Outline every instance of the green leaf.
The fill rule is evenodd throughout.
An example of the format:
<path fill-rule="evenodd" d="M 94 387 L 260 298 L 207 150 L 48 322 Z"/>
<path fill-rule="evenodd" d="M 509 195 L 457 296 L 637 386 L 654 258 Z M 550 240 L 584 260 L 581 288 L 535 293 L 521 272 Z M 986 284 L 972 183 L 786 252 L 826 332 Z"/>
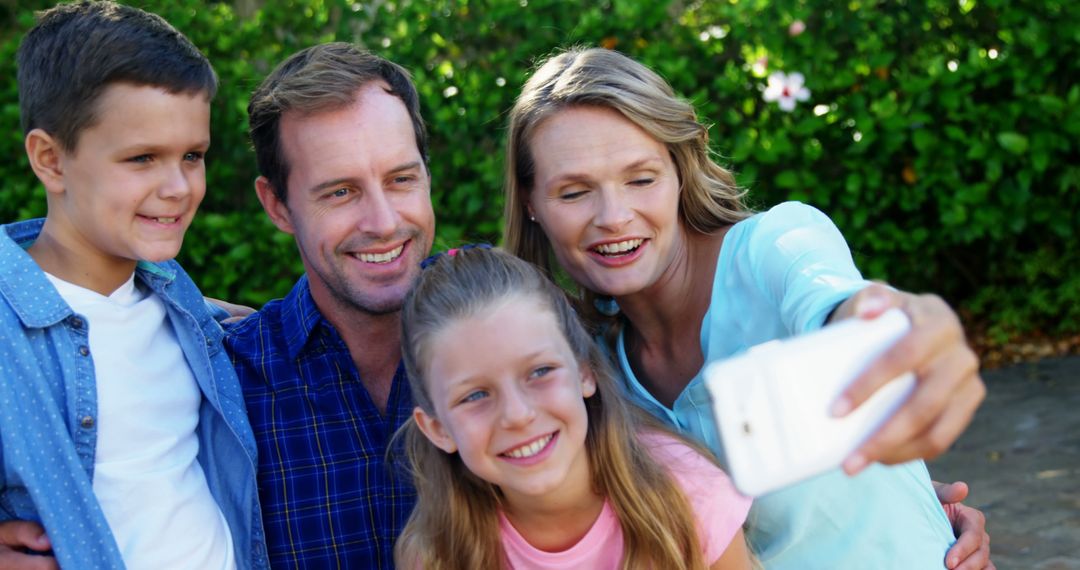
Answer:
<path fill-rule="evenodd" d="M 935 137 L 931 132 L 925 129 L 918 129 L 913 134 L 913 143 L 916 149 L 917 149 L 921 152 L 925 152 L 931 149 L 935 143 Z"/>
<path fill-rule="evenodd" d="M 1044 151 L 1035 151 L 1032 155 L 1032 165 L 1035 171 L 1041 173 L 1045 172 L 1050 162 L 1050 154 Z"/>
<path fill-rule="evenodd" d="M 792 189 L 799 187 L 799 175 L 794 171 L 790 170 L 786 170 L 781 172 L 776 176 L 775 181 L 776 186 L 781 188 Z"/>
<path fill-rule="evenodd" d="M 1019 133 L 1008 131 L 998 133 L 997 138 L 999 144 L 1007 151 L 1015 155 L 1021 155 L 1027 152 L 1029 146 L 1029 142 L 1027 137 Z"/>

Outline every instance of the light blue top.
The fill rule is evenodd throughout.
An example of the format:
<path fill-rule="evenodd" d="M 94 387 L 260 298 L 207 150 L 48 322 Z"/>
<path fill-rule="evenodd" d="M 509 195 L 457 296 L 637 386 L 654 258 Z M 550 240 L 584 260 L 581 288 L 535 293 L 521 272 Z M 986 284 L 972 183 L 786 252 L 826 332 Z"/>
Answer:
<path fill-rule="evenodd" d="M 39 235 L 43 219 L 0 226 L 0 468 L 0 520 L 31 520 L 41 523 L 50 537 L 58 563 L 65 568 L 124 568 L 121 555 L 91 487 L 97 436 L 97 392 L 86 318 L 73 312 L 25 250 Z M 222 330 L 210 315 L 197 288 L 175 261 L 137 264 L 136 278 L 162 299 L 182 349 L 203 395 L 197 432 L 200 447 L 198 457 L 211 492 L 229 524 L 239 569 L 268 567 L 255 477 L 256 447 L 246 416 L 243 397 L 230 361 L 221 346 Z"/>
<path fill-rule="evenodd" d="M 955 539 L 922 460 L 891 467 L 874 464 L 855 477 L 848 477 L 838 469 L 755 500 L 749 519 L 749 540 L 758 557 L 768 570 L 842 569 L 846 568 L 907 569 L 944 568 L 944 555 Z M 845 240 L 828 217 L 810 206 L 789 201 L 734 225 L 726 235 L 719 255 L 710 306 L 701 326 L 701 344 L 706 362 L 733 356 L 756 344 L 821 328 L 833 308 L 866 285 L 855 266 Z M 617 358 L 637 403 L 654 415 L 706 445 L 722 459 L 723 451 L 713 415 L 711 402 L 700 371 L 677 398 L 671 410 L 662 405 L 635 378 L 626 356 L 623 337 L 617 340 Z"/>

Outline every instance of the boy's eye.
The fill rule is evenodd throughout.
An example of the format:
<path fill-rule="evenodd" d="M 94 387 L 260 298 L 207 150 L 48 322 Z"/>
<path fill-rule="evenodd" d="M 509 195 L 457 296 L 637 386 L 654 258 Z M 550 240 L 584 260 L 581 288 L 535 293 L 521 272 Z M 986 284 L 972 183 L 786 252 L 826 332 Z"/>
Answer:
<path fill-rule="evenodd" d="M 410 175 L 401 175 L 393 177 L 393 184 L 405 184 L 409 183 L 413 181 L 413 177 Z"/>
<path fill-rule="evenodd" d="M 205 155 L 203 152 L 189 152 L 184 155 L 184 160 L 188 162 L 197 162 L 203 159 Z"/>
<path fill-rule="evenodd" d="M 554 370 L 554 367 L 545 365 L 538 367 L 531 372 L 530 377 L 532 378 L 536 378 L 545 376 Z"/>
<path fill-rule="evenodd" d="M 153 158 L 151 155 L 147 154 L 140 155 L 134 156 L 128 159 L 128 161 L 134 163 L 139 164 L 143 164 L 151 162 Z"/>
<path fill-rule="evenodd" d="M 474 402 L 487 397 L 487 392 L 482 390 L 476 390 L 471 392 L 461 399 L 462 403 Z"/>

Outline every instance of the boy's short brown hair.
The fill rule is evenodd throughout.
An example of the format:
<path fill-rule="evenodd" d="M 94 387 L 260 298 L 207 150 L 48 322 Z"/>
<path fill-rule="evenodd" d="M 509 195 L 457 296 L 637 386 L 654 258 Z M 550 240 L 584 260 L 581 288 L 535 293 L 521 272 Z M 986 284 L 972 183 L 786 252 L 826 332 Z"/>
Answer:
<path fill-rule="evenodd" d="M 23 37 L 17 56 L 21 126 L 25 134 L 36 128 L 41 128 L 55 138 L 66 151 L 74 150 L 81 132 L 95 123 L 98 102 L 106 87 L 121 82 L 162 88 L 172 94 L 204 92 L 209 100 L 217 93 L 217 77 L 209 62 L 188 39 L 160 17 L 142 10 L 108 1 L 84 1 L 56 5 L 38 14 L 38 23 Z"/>

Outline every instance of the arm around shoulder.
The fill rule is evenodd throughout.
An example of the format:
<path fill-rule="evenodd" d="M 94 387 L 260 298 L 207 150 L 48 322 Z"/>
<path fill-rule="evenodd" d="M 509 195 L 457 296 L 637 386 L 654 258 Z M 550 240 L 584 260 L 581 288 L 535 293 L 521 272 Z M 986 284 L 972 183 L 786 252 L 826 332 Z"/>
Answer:
<path fill-rule="evenodd" d="M 59 568 L 55 557 L 33 554 L 28 552 L 46 552 L 51 548 L 51 544 L 43 529 L 39 524 L 29 521 L 0 521 L 0 568 L 16 570 L 42 570 Z"/>

